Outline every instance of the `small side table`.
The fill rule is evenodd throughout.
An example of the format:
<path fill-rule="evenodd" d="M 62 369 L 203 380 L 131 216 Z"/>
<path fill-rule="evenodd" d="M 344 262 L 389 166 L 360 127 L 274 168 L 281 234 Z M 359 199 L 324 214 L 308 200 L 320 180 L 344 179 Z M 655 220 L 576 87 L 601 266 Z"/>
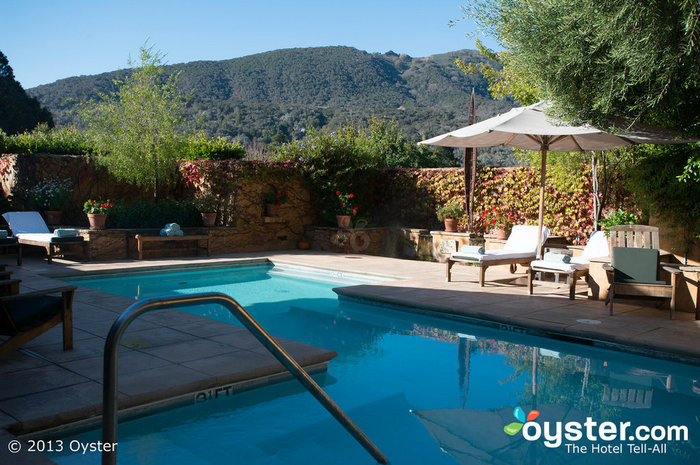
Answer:
<path fill-rule="evenodd" d="M 6 238 L 0 238 L 0 248 L 3 248 L 7 254 L 8 249 L 15 248 L 16 252 L 17 260 L 17 265 L 20 266 L 22 265 L 22 245 L 18 243 L 17 238 L 13 237 Z"/>
<path fill-rule="evenodd" d="M 687 286 L 694 304 L 695 316 L 695 320 L 700 320 L 700 266 L 681 265 L 679 268 L 683 274 Z"/>

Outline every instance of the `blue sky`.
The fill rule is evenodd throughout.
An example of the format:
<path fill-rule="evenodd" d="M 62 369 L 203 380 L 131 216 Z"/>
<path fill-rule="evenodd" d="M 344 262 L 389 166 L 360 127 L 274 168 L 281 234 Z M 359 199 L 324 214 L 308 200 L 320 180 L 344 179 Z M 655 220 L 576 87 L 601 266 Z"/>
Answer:
<path fill-rule="evenodd" d="M 460 7 L 471 0 L 297 0 L 187 0 L 0 0 L 0 49 L 8 58 L 17 79 L 25 89 L 75 75 L 96 74 L 126 67 L 129 56 L 137 58 L 139 48 L 147 40 L 166 55 L 166 61 L 171 64 L 200 60 L 223 60 L 281 48 L 345 45 L 372 52 L 394 51 L 418 57 L 475 47 L 473 37 L 466 37 L 475 27 L 465 20 L 450 28 L 447 23 L 463 16 Z M 485 41 L 488 46 L 494 47 L 496 43 Z"/>

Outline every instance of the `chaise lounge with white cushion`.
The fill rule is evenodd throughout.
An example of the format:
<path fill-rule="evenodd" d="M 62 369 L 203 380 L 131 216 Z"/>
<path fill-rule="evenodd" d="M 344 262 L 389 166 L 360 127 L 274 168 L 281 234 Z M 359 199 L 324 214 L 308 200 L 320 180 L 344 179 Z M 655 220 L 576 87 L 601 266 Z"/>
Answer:
<path fill-rule="evenodd" d="M 460 251 L 452 254 L 447 262 L 447 281 L 451 282 L 451 270 L 453 265 L 458 262 L 476 265 L 480 267 L 479 286 L 484 287 L 485 273 L 487 267 L 501 265 L 513 265 L 510 270 L 514 272 L 514 265 L 519 264 L 526 266 L 531 262 L 536 259 L 537 253 L 544 243 L 549 235 L 549 228 L 543 227 L 541 237 L 538 241 L 538 226 L 526 225 L 515 225 L 502 250 L 487 250 L 473 246 L 462 247 Z"/>
<path fill-rule="evenodd" d="M 58 230 L 53 233 L 50 231 L 39 212 L 33 211 L 26 212 L 6 212 L 2 216 L 8 224 L 13 234 L 17 239 L 19 244 L 35 246 L 45 248 L 47 255 L 47 262 L 51 263 L 53 256 L 59 253 L 61 246 L 80 244 L 84 245 L 84 238 L 78 235 L 72 230 Z M 67 235 L 62 235 L 60 231 L 66 231 Z"/>
<path fill-rule="evenodd" d="M 543 259 L 531 262 L 528 272 L 528 291 L 531 296 L 533 293 L 533 286 L 534 276 L 536 272 L 542 272 L 566 275 L 569 283 L 569 298 L 573 300 L 575 297 L 575 288 L 577 280 L 588 275 L 590 260 L 594 258 L 605 257 L 609 256 L 608 240 L 603 231 L 594 231 L 590 237 L 586 246 L 583 251 L 581 256 L 566 259 L 564 255 L 555 253 L 551 254 L 549 253 L 544 255 Z"/>

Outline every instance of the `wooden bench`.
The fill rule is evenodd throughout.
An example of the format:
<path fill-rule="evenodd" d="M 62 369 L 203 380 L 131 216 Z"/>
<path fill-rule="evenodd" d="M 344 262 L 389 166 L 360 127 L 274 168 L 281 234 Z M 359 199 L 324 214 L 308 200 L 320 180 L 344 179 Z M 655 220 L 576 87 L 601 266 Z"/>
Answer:
<path fill-rule="evenodd" d="M 210 243 L 208 234 L 201 235 L 194 235 L 172 236 L 150 236 L 136 235 L 135 238 L 137 241 L 138 259 L 143 261 L 144 242 L 161 242 L 184 241 L 194 241 L 197 245 L 197 255 L 199 255 L 199 241 L 205 241 L 206 245 L 207 256 L 210 256 Z"/>

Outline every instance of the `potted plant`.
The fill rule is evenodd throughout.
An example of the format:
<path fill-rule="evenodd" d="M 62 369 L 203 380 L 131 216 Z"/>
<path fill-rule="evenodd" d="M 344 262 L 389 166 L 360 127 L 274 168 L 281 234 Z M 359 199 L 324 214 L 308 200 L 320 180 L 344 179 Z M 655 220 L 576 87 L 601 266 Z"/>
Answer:
<path fill-rule="evenodd" d="M 115 205 L 108 200 L 106 201 L 94 200 L 88 199 L 83 206 L 83 210 L 87 215 L 91 230 L 104 230 L 107 214 L 110 208 L 111 208 Z"/>
<path fill-rule="evenodd" d="M 444 206 L 440 208 L 437 212 L 438 221 L 439 220 L 444 222 L 445 230 L 447 232 L 457 232 L 457 219 L 464 215 L 464 208 L 459 204 L 455 203 L 451 203 Z"/>
<path fill-rule="evenodd" d="M 217 212 L 219 204 L 219 197 L 211 193 L 200 193 L 194 196 L 194 205 L 200 213 L 202 218 L 203 226 L 207 227 L 211 227 L 215 226 Z"/>
<path fill-rule="evenodd" d="M 287 202 L 288 198 L 287 192 L 283 191 L 270 191 L 264 195 L 265 209 L 265 216 L 271 217 L 273 216 L 277 216 L 278 212 L 278 207 Z"/>
<path fill-rule="evenodd" d="M 358 211 L 357 207 L 353 206 L 353 202 L 355 197 L 353 193 L 341 193 L 340 191 L 336 191 L 337 200 L 336 215 L 336 219 L 338 228 L 349 228 L 352 215 L 356 215 Z"/>
<path fill-rule="evenodd" d="M 620 225 L 637 224 L 638 220 L 637 216 L 631 213 L 628 213 L 621 209 L 606 212 L 603 218 L 599 220 L 599 224 L 601 225 L 606 237 L 610 238 L 610 227 Z M 609 254 L 612 255 L 612 247 L 610 243 L 610 239 L 608 239 Z"/>
<path fill-rule="evenodd" d="M 31 205 L 36 209 L 44 211 L 45 220 L 47 224 L 52 225 L 60 224 L 62 210 L 69 201 L 71 197 L 72 191 L 71 183 L 69 179 L 61 180 L 57 178 L 51 178 L 40 182 L 29 191 Z"/>
<path fill-rule="evenodd" d="M 500 207 L 493 207 L 493 208 L 485 210 L 480 217 L 484 224 L 485 231 L 489 231 L 498 239 L 506 239 L 512 228 L 514 220 L 515 219 L 511 216 Z"/>

